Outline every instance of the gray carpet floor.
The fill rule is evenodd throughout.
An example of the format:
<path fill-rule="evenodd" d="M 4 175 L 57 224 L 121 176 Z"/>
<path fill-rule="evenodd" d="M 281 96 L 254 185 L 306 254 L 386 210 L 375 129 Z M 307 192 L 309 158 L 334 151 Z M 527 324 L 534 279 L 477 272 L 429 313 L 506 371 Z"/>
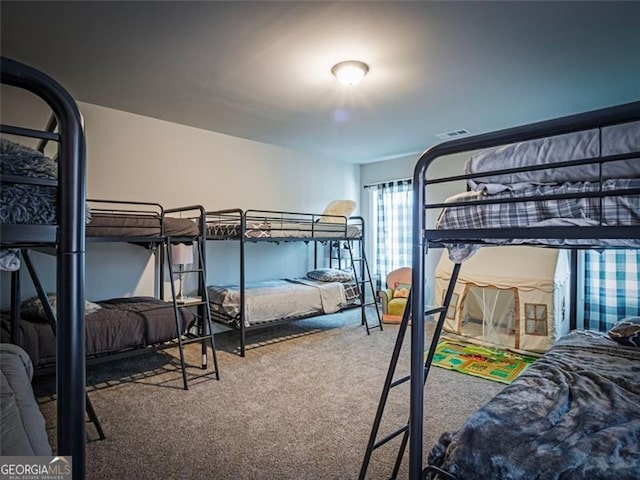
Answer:
<path fill-rule="evenodd" d="M 107 436 L 105 440 L 87 443 L 87 479 L 281 479 L 310 480 L 357 479 L 398 329 L 391 324 L 368 335 L 359 320 L 359 311 L 352 311 L 305 320 L 248 334 L 252 345 L 244 359 L 237 355 L 237 334 L 227 332 L 216 335 L 221 379 L 203 376 L 199 367 L 199 344 L 187 346 L 187 359 L 194 367 L 189 369 L 190 390 L 183 390 L 176 349 L 153 353 L 91 367 L 88 373 L 89 394 Z M 469 414 L 502 389 L 503 385 L 434 367 L 429 377 L 425 402 L 425 458 L 442 431 L 457 429 Z M 381 426 L 381 436 L 401 426 L 408 418 L 409 390 L 407 383 L 392 390 Z M 400 442 L 397 438 L 374 452 L 366 478 L 387 479 L 391 473 Z M 55 442 L 55 400 L 51 393 L 55 381 L 50 377 L 39 377 L 34 385 L 49 427 L 51 441 Z M 407 337 L 396 376 L 408 373 L 409 348 Z M 406 478 L 407 453 L 398 478 Z M 426 336 L 430 339 L 431 325 L 427 325 Z M 88 426 L 91 436 L 95 438 L 94 430 Z"/>

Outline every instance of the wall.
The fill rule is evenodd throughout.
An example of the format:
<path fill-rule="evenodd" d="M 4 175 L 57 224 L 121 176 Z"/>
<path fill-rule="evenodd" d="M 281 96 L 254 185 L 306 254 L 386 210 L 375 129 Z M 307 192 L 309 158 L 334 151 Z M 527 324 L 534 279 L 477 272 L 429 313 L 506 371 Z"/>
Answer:
<path fill-rule="evenodd" d="M 358 166 L 320 158 L 304 153 L 80 102 L 79 106 L 85 119 L 87 142 L 87 198 L 150 201 L 171 207 L 199 204 L 210 210 L 239 207 L 309 212 L 321 212 L 330 201 L 336 199 L 358 199 L 360 182 Z M 89 300 L 101 300 L 118 296 L 154 294 L 153 269 L 153 256 L 141 247 L 125 244 L 96 244 L 87 242 L 86 294 Z M 287 245 L 260 244 L 248 246 L 247 269 L 248 280 L 303 274 L 312 265 L 311 246 L 296 243 Z M 208 242 L 208 284 L 237 281 L 238 258 L 236 242 Z M 54 262 L 50 256 L 38 254 L 33 256 L 37 268 L 42 271 L 46 290 L 55 290 Z M 8 308 L 8 274 L 2 273 L 2 308 Z M 35 294 L 28 280 L 23 285 L 23 297 Z M 11 114 L 3 108 L 3 116 Z"/>
<path fill-rule="evenodd" d="M 390 160 L 361 165 L 360 176 L 363 187 L 366 185 L 400 179 L 413 178 L 414 168 L 422 153 L 405 156 Z M 432 178 L 458 174 L 462 173 L 464 162 L 474 152 L 468 152 L 441 157 L 433 162 L 428 171 L 428 177 Z M 442 253 L 442 249 L 430 249 L 426 255 L 425 271 L 427 294 L 427 302 L 432 302 L 433 287 L 436 265 Z M 455 182 L 447 185 L 438 184 L 430 186 L 427 193 L 429 201 L 439 202 L 449 196 L 465 190 L 465 182 Z M 368 225 L 371 225 L 371 219 L 374 214 L 371 210 L 369 198 L 370 194 L 368 189 L 362 187 L 361 194 L 361 202 L 363 214 Z M 429 210 L 426 216 L 426 223 L 428 227 L 434 227 L 438 214 L 438 210 Z M 373 258 L 373 242 L 369 241 L 367 249 L 368 258 Z M 367 234 L 369 240 L 374 237 L 369 227 Z"/>

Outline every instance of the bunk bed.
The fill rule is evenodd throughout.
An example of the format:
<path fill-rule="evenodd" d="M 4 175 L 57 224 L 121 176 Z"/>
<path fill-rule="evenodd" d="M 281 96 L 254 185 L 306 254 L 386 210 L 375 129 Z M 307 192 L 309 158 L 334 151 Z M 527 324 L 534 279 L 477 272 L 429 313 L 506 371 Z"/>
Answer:
<path fill-rule="evenodd" d="M 520 377 L 468 420 L 459 432 L 445 433 L 429 455 L 428 466 L 424 469 L 423 442 L 425 385 L 453 295 L 453 287 L 465 260 L 478 248 L 498 248 L 502 245 L 522 244 L 571 250 L 571 271 L 576 273 L 578 249 L 640 248 L 640 101 L 595 111 L 448 142 L 429 149 L 420 157 L 414 172 L 413 274 L 414 291 L 423 291 L 425 279 L 425 254 L 429 248 L 447 248 L 455 267 L 441 306 L 426 309 L 423 296 L 413 296 L 403 319 L 361 471 L 363 479 L 372 451 L 396 436 L 403 436 L 392 479 L 397 475 L 407 442 L 409 446 L 409 479 L 514 478 L 565 478 L 637 478 L 640 429 L 638 347 L 622 347 L 603 335 L 589 335 L 576 330 L 577 285 L 572 274 L 571 297 L 571 333 L 559 341 Z M 389 390 L 403 381 L 392 381 L 400 347 L 410 317 L 411 321 L 411 374 L 403 379 L 410 382 L 410 422 L 379 442 L 375 441 Z M 427 169 L 441 156 L 476 150 L 482 150 L 467 161 L 464 174 L 430 179 Z M 438 202 L 432 186 L 467 181 L 467 191 Z M 430 347 L 425 351 L 424 320 L 427 315 L 437 315 Z M 427 226 L 427 212 L 433 209 L 440 212 L 435 228 Z"/>
<path fill-rule="evenodd" d="M 239 333 L 240 355 L 245 357 L 246 345 L 246 335 L 248 331 L 339 311 L 348 308 L 361 308 L 361 321 L 369 335 L 370 328 L 382 328 L 379 313 L 376 306 L 377 321 L 371 325 L 367 320 L 366 312 L 365 289 L 369 286 L 374 297 L 375 293 L 365 255 L 364 236 L 364 220 L 360 217 L 350 217 L 330 213 L 331 203 L 322 214 L 316 214 L 280 211 L 231 209 L 207 212 L 207 239 L 213 241 L 229 240 L 239 242 L 239 283 L 231 285 L 208 285 L 213 320 L 236 329 Z M 264 242 L 314 242 L 314 269 L 303 278 L 281 279 L 250 283 L 245 281 L 245 244 Z M 330 252 L 328 269 L 318 269 L 319 245 L 327 245 Z M 348 269 L 341 269 L 345 261 Z"/>
<path fill-rule="evenodd" d="M 167 264 L 170 278 L 174 278 L 173 263 L 170 258 L 171 246 L 178 243 L 197 244 L 198 250 L 197 263 L 203 265 L 205 252 L 200 248 L 204 241 L 204 207 L 192 206 L 166 209 L 159 203 L 88 199 L 85 229 L 87 242 L 94 243 L 131 243 L 151 250 L 155 257 L 155 290 L 160 292 L 159 297 L 130 297 L 118 298 L 94 304 L 96 311 L 86 316 L 87 348 L 89 363 L 96 363 L 140 353 L 144 350 L 178 346 L 184 387 L 188 390 L 184 345 L 198 341 L 202 343 L 202 370 L 208 366 L 207 340 L 212 344 L 214 372 L 218 379 L 217 361 L 208 302 L 190 303 L 189 307 L 198 307 L 196 315 L 177 301 L 173 280 L 171 284 L 171 298 L 165 298 L 164 282 Z M 9 339 L 29 352 L 39 373 L 47 373 L 55 359 L 55 316 L 43 304 L 55 299 L 55 295 L 45 294 L 30 256 L 29 249 L 47 247 L 49 241 L 32 239 L 27 246 L 10 240 L 3 240 L 4 245 L 15 250 L 13 264 L 25 263 L 39 296 L 24 302 L 15 302 L 9 319 L 2 322 L 2 339 Z M 3 164 L 26 164 L 29 168 L 21 173 L 46 170 L 53 161 L 41 152 L 3 139 Z M 50 222 L 55 216 L 55 202 L 49 192 L 27 192 L 29 201 L 24 203 L 25 192 L 20 191 L 6 200 L 3 192 L 3 204 L 13 208 L 16 200 L 28 205 L 34 221 Z M 16 269 L 12 274 L 13 300 L 20 298 L 20 270 Z M 205 299 L 204 268 L 194 270 L 199 273 L 198 294 Z M 3 228 L 16 226 L 20 228 L 25 225 L 4 224 Z M 46 171 L 47 175 L 55 179 L 55 172 Z M 31 303 L 38 303 L 38 308 L 29 308 Z M 17 215 L 6 218 L 12 221 Z"/>
<path fill-rule="evenodd" d="M 211 343 L 215 377 L 219 378 L 216 352 L 204 281 L 205 267 L 193 269 L 199 274 L 198 291 L 203 295 L 201 303 L 182 304 L 176 299 L 175 282 L 170 281 L 171 300 L 164 300 L 165 258 L 171 280 L 174 276 L 170 246 L 177 243 L 195 243 L 199 246 L 197 263 L 204 266 L 204 210 L 200 205 L 166 210 L 156 203 L 95 200 L 87 201 L 85 197 L 85 143 L 81 116 L 74 101 L 65 90 L 48 76 L 12 60 L 2 58 L 2 83 L 35 93 L 49 105 L 53 113 L 44 131 L 2 124 L 2 202 L 0 206 L 0 244 L 2 269 L 11 271 L 11 309 L 2 325 L 2 339 L 18 345 L 22 344 L 40 364 L 53 365 L 57 373 L 58 425 L 58 453 L 74 456 L 74 478 L 84 478 L 85 409 L 96 426 L 101 439 L 104 435 L 89 400 L 85 395 L 85 370 L 87 352 L 92 360 L 112 358 L 145 350 L 139 347 L 179 346 L 184 388 L 188 389 L 183 345 L 198 341 L 202 346 L 202 368 L 207 369 L 207 342 Z M 84 281 L 85 245 L 89 242 L 129 242 L 151 248 L 161 256 L 156 266 L 160 298 L 126 298 L 103 302 L 101 312 L 85 316 Z M 53 307 L 30 258 L 33 249 L 56 255 L 58 289 Z M 23 319 L 20 285 L 21 264 L 26 266 L 37 293 L 41 312 L 39 318 Z M 35 149 L 3 136 L 40 139 Z M 55 155 L 51 159 L 45 154 L 48 142 L 56 142 Z M 123 318 L 129 318 L 132 322 L 123 329 Z M 197 307 L 196 314 L 185 307 Z"/>
<path fill-rule="evenodd" d="M 59 152 L 57 163 L 57 181 L 35 177 L 21 178 L 10 174 L 2 175 L 3 190 L 7 184 L 38 185 L 56 189 L 56 209 L 55 224 L 39 225 L 27 223 L 20 225 L 2 225 L 0 236 L 4 248 L 6 242 L 11 242 L 12 246 L 27 245 L 34 241 L 47 243 L 56 247 L 57 284 L 62 286 L 57 304 L 58 332 L 56 340 L 58 350 L 56 384 L 57 400 L 57 455 L 72 456 L 72 477 L 81 480 L 85 478 L 85 366 L 84 281 L 85 243 L 85 141 L 81 115 L 74 100 L 64 88 L 46 74 L 15 61 L 2 57 L 0 61 L 0 78 L 3 84 L 30 92 L 44 101 L 50 108 L 58 126 L 57 133 L 7 125 L 1 127 L 2 134 L 50 140 L 59 143 Z"/>

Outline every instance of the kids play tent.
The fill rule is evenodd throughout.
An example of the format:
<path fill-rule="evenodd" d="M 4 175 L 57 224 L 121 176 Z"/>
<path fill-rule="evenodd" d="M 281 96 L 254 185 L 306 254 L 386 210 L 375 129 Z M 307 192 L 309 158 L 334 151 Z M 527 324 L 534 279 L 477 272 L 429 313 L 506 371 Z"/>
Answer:
<path fill-rule="evenodd" d="M 538 248 L 515 246 L 503 247 L 484 247 L 462 264 L 444 326 L 444 330 L 484 343 L 502 346 L 518 350 L 533 352 L 544 352 L 560 337 L 569 332 L 569 265 L 567 252 L 558 249 Z M 441 305 L 451 276 L 453 265 L 445 249 L 436 269 L 435 290 L 435 302 Z"/>

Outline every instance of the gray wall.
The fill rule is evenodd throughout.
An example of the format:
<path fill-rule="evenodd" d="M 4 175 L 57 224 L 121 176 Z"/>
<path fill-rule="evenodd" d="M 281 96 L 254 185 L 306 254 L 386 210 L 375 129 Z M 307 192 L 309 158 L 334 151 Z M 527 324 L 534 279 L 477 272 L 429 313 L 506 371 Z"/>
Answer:
<path fill-rule="evenodd" d="M 211 210 L 237 207 L 308 212 L 321 212 L 330 201 L 337 199 L 359 200 L 360 172 L 358 166 L 316 157 L 305 153 L 207 131 L 80 102 L 79 105 L 85 120 L 87 143 L 87 197 L 92 198 L 157 202 L 166 207 L 173 207 L 197 204 Z M 126 244 L 97 244 L 87 243 L 86 297 L 94 301 L 121 296 L 154 294 L 153 256 L 143 248 Z M 312 265 L 311 247 L 301 244 L 249 245 L 247 261 L 248 280 L 301 275 Z M 236 242 L 208 243 L 208 284 L 238 281 L 238 258 Z M 42 128 L 48 117 L 43 113 L 33 121 L 20 102 L 13 102 L 3 89 L 3 122 L 28 119 L 29 126 Z M 55 291 L 54 257 L 37 253 L 33 258 L 48 291 Z M 9 275 L 1 273 L 2 308 L 9 308 Z M 35 293 L 27 279 L 23 284 L 23 298 Z M 45 112 L 42 108 L 34 108 L 32 112 Z"/>

